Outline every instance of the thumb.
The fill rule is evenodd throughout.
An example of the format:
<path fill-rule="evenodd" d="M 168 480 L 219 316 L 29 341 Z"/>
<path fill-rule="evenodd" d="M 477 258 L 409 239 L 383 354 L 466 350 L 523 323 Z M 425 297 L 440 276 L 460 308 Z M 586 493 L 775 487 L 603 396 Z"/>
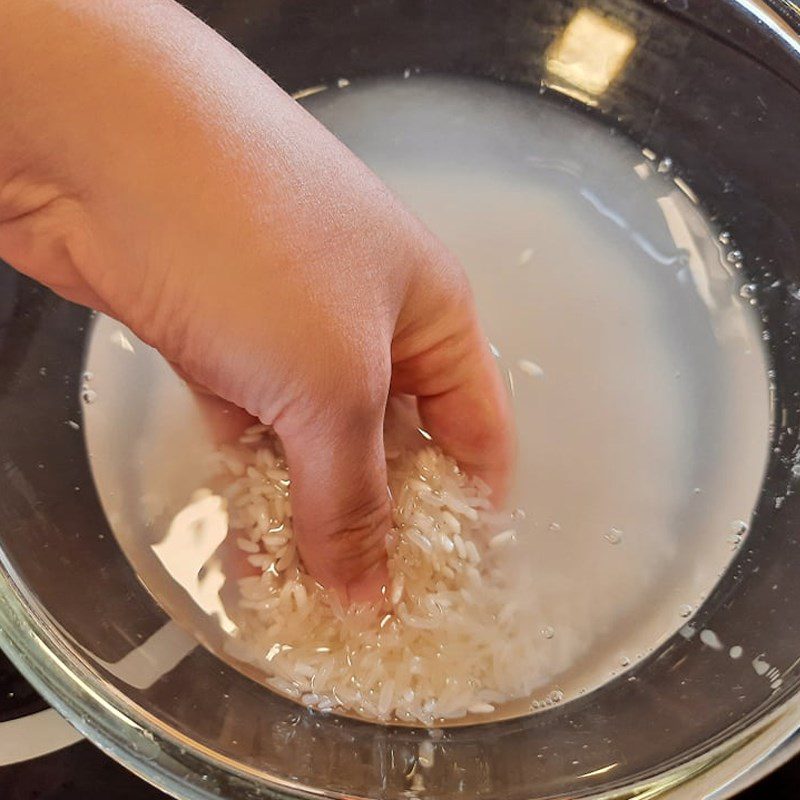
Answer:
<path fill-rule="evenodd" d="M 376 600 L 386 581 L 386 536 L 390 530 L 391 517 L 383 439 L 383 408 L 380 413 L 358 414 L 322 414 L 324 421 L 303 425 L 294 420 L 275 427 L 283 443 L 290 471 L 294 526 L 298 551 L 308 572 L 326 587 L 339 591 L 348 600 L 358 602 Z"/>

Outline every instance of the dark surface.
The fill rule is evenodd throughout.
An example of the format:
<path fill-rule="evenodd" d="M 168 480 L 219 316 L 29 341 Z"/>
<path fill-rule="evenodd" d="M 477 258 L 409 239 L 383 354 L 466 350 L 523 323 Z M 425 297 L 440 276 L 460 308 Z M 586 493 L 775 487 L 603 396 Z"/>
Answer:
<path fill-rule="evenodd" d="M 28 715 L 47 708 L 47 705 L 19 674 L 0 650 L 0 723 Z"/>

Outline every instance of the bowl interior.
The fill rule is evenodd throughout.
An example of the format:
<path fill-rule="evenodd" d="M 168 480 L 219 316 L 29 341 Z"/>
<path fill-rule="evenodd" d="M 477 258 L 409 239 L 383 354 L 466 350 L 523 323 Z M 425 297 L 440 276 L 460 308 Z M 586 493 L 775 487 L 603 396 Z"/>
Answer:
<path fill-rule="evenodd" d="M 434 744 L 441 756 L 425 774 L 425 793 L 445 798 L 467 791 L 475 796 L 521 798 L 597 795 L 664 775 L 748 729 L 796 693 L 800 676 L 800 499 L 796 493 L 800 384 L 797 331 L 800 312 L 800 203 L 796 174 L 800 103 L 797 41 L 756 19 L 775 19 L 767 5 L 718 2 L 699 9 L 687 4 L 599 0 L 590 4 L 600 17 L 627 31 L 635 43 L 630 57 L 606 88 L 570 80 L 554 71 L 546 53 L 585 3 L 527 0 L 469 0 L 340 2 L 336 0 L 233 0 L 186 3 L 292 92 L 347 79 L 401 76 L 406 70 L 477 77 L 519 85 L 598 120 L 673 163 L 674 174 L 699 197 L 706 213 L 744 255 L 741 271 L 758 288 L 754 299 L 766 336 L 772 422 L 766 472 L 745 544 L 691 624 L 631 670 L 594 692 L 530 716 L 447 731 Z M 0 296 L 0 437 L 4 466 L 0 478 L 0 585 L 8 602 L 0 606 L 9 651 L 47 692 L 62 694 L 60 702 L 138 772 L 190 797 L 232 792 L 258 797 L 269 788 L 363 797 L 405 797 L 425 732 L 315 714 L 271 694 L 214 656 L 174 623 L 138 579 L 113 534 L 93 481 L 81 430 L 81 376 L 92 317 L 4 268 Z M 743 657 L 732 658 L 700 640 L 711 629 L 723 644 L 743 646 Z"/>

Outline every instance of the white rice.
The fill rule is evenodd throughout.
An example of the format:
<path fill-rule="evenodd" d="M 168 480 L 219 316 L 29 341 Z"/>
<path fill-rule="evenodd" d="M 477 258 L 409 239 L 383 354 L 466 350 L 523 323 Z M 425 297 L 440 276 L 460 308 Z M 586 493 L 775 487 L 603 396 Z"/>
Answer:
<path fill-rule="evenodd" d="M 320 711 L 343 711 L 380 721 L 398 720 L 426 725 L 494 712 L 502 702 L 528 696 L 539 679 L 537 644 L 517 606 L 518 593 L 502 563 L 513 556 L 517 534 L 509 526 L 511 516 L 491 510 L 486 485 L 468 479 L 449 458 L 430 445 L 415 452 L 392 451 L 387 463 L 394 506 L 393 530 L 386 539 L 390 580 L 381 603 L 343 608 L 338 596 L 322 588 L 304 570 L 293 541 L 289 477 L 278 440 L 264 425 L 248 429 L 237 447 L 226 447 L 219 457 L 222 491 L 229 513 L 229 539 L 251 566 L 253 574 L 240 578 L 237 608 L 227 609 L 239 628 L 226 647 L 230 656 L 258 667 L 267 686 Z"/>

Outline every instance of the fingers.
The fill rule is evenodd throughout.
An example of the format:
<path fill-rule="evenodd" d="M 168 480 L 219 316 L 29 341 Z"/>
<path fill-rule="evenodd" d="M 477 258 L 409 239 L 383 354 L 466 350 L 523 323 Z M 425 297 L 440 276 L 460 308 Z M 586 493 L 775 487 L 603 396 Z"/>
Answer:
<path fill-rule="evenodd" d="M 492 489 L 495 503 L 502 504 L 510 486 L 515 457 L 515 437 L 510 400 L 478 318 L 473 296 L 462 268 L 452 257 L 440 257 L 434 262 L 436 269 L 421 269 L 404 310 L 405 324 L 392 345 L 393 364 L 392 391 L 416 396 L 421 421 L 436 443 L 468 473 L 487 482 Z"/>
<path fill-rule="evenodd" d="M 442 343 L 443 350 L 436 354 L 436 359 L 450 365 L 451 381 L 441 392 L 418 396 L 418 410 L 424 427 L 443 450 L 457 461 L 468 474 L 481 478 L 492 488 L 492 497 L 496 504 L 502 503 L 509 491 L 515 455 L 515 441 L 511 409 L 507 392 L 483 334 L 476 323 L 470 332 L 463 340 Z M 419 366 L 424 374 L 429 368 L 423 364 Z"/>
<path fill-rule="evenodd" d="M 308 572 L 324 585 L 341 593 L 347 600 L 357 602 L 377 600 L 386 581 L 386 536 L 389 531 L 391 516 L 388 493 L 381 413 L 329 412 L 323 408 L 320 419 L 304 424 L 298 419 L 277 422 L 276 429 L 284 444 L 292 481 L 292 502 L 296 540 L 300 555 Z"/>

